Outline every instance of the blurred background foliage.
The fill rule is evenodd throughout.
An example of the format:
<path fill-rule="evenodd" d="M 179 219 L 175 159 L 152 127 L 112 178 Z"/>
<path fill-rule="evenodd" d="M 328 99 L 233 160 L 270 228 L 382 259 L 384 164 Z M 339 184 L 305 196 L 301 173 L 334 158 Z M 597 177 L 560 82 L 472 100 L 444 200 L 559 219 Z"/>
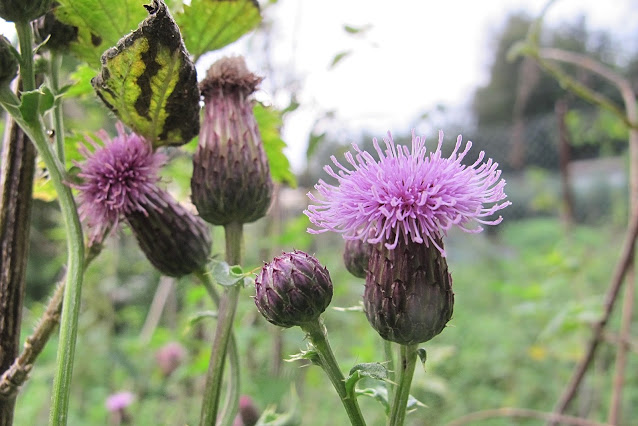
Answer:
<path fill-rule="evenodd" d="M 455 312 L 447 330 L 425 346 L 429 354 L 425 372 L 417 368 L 412 393 L 427 405 L 408 417 L 410 424 L 443 424 L 472 411 L 509 406 L 551 410 L 590 336 L 590 327 L 600 313 L 604 294 L 618 251 L 627 216 L 627 131 L 619 120 L 565 93 L 553 79 L 524 58 L 509 63 L 505 55 L 513 43 L 524 38 L 533 18 L 513 13 L 494 40 L 488 83 L 474 92 L 470 117 L 463 121 L 448 116 L 445 104 L 414 117 L 414 127 L 445 128 L 448 154 L 458 133 L 468 136 L 475 143 L 468 162 L 473 162 L 480 149 L 500 163 L 512 206 L 505 210 L 503 224 L 477 236 L 452 231 L 446 243 L 456 296 Z M 126 228 L 112 237 L 101 255 L 88 269 L 84 291 L 69 425 L 107 424 L 110 420 L 104 402 L 108 395 L 121 390 L 133 391 L 137 398 L 129 410 L 132 425 L 196 424 L 215 319 L 196 313 L 215 309 L 197 281 L 188 277 L 166 284 L 143 256 Z M 258 104 L 256 113 L 270 152 L 271 166 L 278 181 L 277 196 L 268 217 L 246 229 L 244 270 L 255 269 L 282 250 L 301 249 L 312 253 L 329 268 L 336 289 L 332 307 L 358 306 L 364 283 L 348 274 L 341 262 L 342 239 L 334 235 L 311 236 L 305 232 L 310 223 L 302 213 L 308 201 L 305 195 L 319 179 L 329 179 L 322 169 L 334 154 L 339 160 L 355 141 L 363 150 L 372 148 L 372 135 L 350 127 L 332 111 L 319 112 L 308 141 L 306 168 L 293 174 L 282 150 L 285 145 L 278 130 L 286 124 L 286 115 L 298 106 L 296 94 L 304 79 L 273 68 L 268 58 L 273 24 L 269 9 L 278 7 L 276 0 L 261 3 L 263 19 L 249 38 L 247 56 L 273 75 L 266 75 L 270 95 L 290 101 L 280 110 Z M 261 410 L 273 406 L 305 425 L 346 424 L 347 420 L 327 379 L 318 368 L 282 361 L 307 345 L 299 329 L 279 330 L 264 321 L 255 311 L 250 287 L 243 292 L 236 320 L 242 367 L 242 393 L 251 396 Z M 64 241 L 58 211 L 46 182 L 46 171 L 40 170 L 42 178 L 36 188 L 23 337 L 29 334 L 64 267 Z M 75 82 L 66 96 L 65 111 L 68 168 L 78 159 L 77 146 L 101 127 L 114 134 L 114 120 L 98 102 L 87 82 L 96 72 L 70 55 L 64 58 L 65 74 Z M 355 363 L 381 361 L 384 346 L 361 312 L 330 309 L 324 314 L 333 347 L 345 372 Z M 579 52 L 607 63 L 638 86 L 638 55 L 622 61 L 615 57 L 610 35 L 590 30 L 584 17 L 545 30 L 543 44 Z M 46 424 L 57 341 L 51 340 L 18 399 L 16 425 Z M 615 344 L 609 335 L 580 394 L 574 414 L 604 422 L 608 408 Z M 163 172 L 163 182 L 184 204 L 189 202 L 190 157 L 197 141 L 178 149 L 166 149 L 171 160 Z M 186 359 L 170 377 L 163 376 L 155 360 L 156 350 L 170 341 L 178 341 L 188 350 Z M 627 375 L 623 419 L 638 418 L 638 374 Z M 202 0 L 184 6 L 181 1 L 168 2 L 185 27 L 202 20 Z M 567 168 L 561 170 L 557 102 L 569 105 L 565 120 L 569 134 Z M 620 102 L 618 93 L 603 80 L 574 69 L 578 80 Z M 384 423 L 383 408 L 372 399 L 362 399 L 362 408 L 371 426 Z M 193 44 L 194 30 L 189 28 L 185 42 L 195 57 L 220 46 L 209 39 Z M 85 43 L 73 50 L 94 66 L 101 52 Z M 477 425 L 533 425 L 539 421 L 491 419 Z M 244 32 L 228 17 L 218 25 L 228 29 L 227 41 Z M 638 372 L 637 343 L 632 341 L 628 372 Z M 223 234 L 216 228 L 213 252 L 219 256 L 223 250 Z M 347 59 L 349 51 L 336 51 L 332 67 Z M 162 306 L 153 303 L 162 287 L 169 290 Z M 365 37 L 365 28 L 345 27 L 353 37 Z M 408 143 L 410 133 L 394 133 L 395 142 Z M 609 330 L 617 329 L 618 318 L 614 316 Z M 569 172 L 568 189 L 560 175 Z M 132 17 L 127 32 L 138 24 Z"/>

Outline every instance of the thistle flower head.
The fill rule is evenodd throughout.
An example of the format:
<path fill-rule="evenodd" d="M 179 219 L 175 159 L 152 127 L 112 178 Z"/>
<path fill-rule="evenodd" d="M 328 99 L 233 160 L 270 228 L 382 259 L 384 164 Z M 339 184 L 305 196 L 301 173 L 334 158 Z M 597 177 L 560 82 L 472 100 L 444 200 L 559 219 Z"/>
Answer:
<path fill-rule="evenodd" d="M 295 250 L 276 257 L 269 263 L 265 264 L 255 280 L 256 295 L 254 300 L 259 312 L 270 322 L 275 325 L 286 328 L 301 325 L 318 319 L 330 303 L 333 293 L 333 287 L 328 270 L 315 258 L 301 251 Z"/>
<path fill-rule="evenodd" d="M 254 102 L 251 95 L 256 89 L 262 79 L 249 71 L 242 57 L 232 57 L 219 59 L 208 70 L 206 79 L 201 83 L 201 92 L 204 99 L 204 114 L 199 136 L 198 146 L 193 158 L 193 172 L 191 180 L 192 200 L 202 218 L 208 222 L 217 225 L 225 225 L 232 222 L 241 223 L 251 223 L 265 215 L 270 205 L 273 189 L 273 185 L 268 160 L 253 110 Z"/>
<path fill-rule="evenodd" d="M 122 123 L 117 123 L 118 136 L 111 139 L 105 131 L 100 131 L 97 135 L 103 142 L 102 147 L 92 140 L 87 140 L 94 148 L 93 153 L 84 144 L 79 150 L 85 157 L 84 161 L 76 164 L 80 169 L 78 176 L 83 182 L 71 185 L 79 190 L 80 217 L 91 229 L 91 241 L 95 239 L 116 226 L 124 215 L 137 211 L 144 211 L 143 203 L 148 201 L 147 196 L 155 191 L 160 166 L 165 162 L 165 156 L 153 152 L 151 145 L 145 140 L 134 133 L 126 134 Z"/>
<path fill-rule="evenodd" d="M 338 182 L 335 186 L 320 180 L 315 187 L 318 192 L 318 197 L 309 192 L 308 196 L 314 204 L 304 212 L 318 229 L 307 229 L 314 234 L 329 231 L 342 233 L 345 239 L 361 239 L 373 244 L 384 241 L 387 248 L 392 249 L 397 246 L 399 238 L 428 246 L 433 243 L 445 257 L 444 248 L 436 243 L 455 225 L 468 232 L 478 232 L 482 230 L 480 224 L 495 225 L 502 221 L 502 216 L 492 220 L 487 218 L 510 204 L 504 192 L 505 181 L 499 177 L 501 172 L 491 158 L 483 162 L 484 152 L 480 153 L 478 159 L 469 166 L 462 163 L 472 145 L 470 141 L 462 148 L 462 137 L 458 137 L 455 149 L 449 158 L 442 157 L 443 132 L 439 132 L 438 148 L 433 152 L 427 152 L 424 139 L 412 133 L 412 147 L 394 144 L 390 132 L 385 140 L 385 151 L 381 148 L 376 139 L 372 140 L 379 160 L 353 143 L 355 154 L 349 152 L 344 155 L 352 170 L 338 162 L 333 155 L 332 160 L 338 171 L 327 165 L 324 170 Z M 472 222 L 478 223 L 479 227 L 469 228 Z"/>

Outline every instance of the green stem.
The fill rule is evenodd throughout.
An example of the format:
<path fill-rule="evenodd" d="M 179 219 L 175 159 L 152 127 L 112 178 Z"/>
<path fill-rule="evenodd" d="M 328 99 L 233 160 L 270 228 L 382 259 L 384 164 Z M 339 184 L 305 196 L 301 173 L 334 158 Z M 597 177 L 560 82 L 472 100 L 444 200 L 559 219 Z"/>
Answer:
<path fill-rule="evenodd" d="M 240 283 L 225 290 L 225 294 L 219 303 L 218 318 L 207 375 L 200 419 L 200 426 L 209 426 L 215 424 L 217 417 L 226 354 L 230 338 L 239 295 L 241 288 Z M 226 254 L 226 260 L 229 265 L 236 265 L 241 263 L 241 246 L 243 235 L 243 225 L 239 223 L 232 223 L 225 226 Z M 221 419 L 223 424 L 232 424 L 233 417 Z M 226 416 L 234 416 L 235 412 L 226 412 Z M 237 370 L 237 381 L 239 381 Z"/>
<path fill-rule="evenodd" d="M 327 331 L 319 318 L 314 321 L 306 323 L 301 326 L 302 330 L 307 333 L 308 337 L 312 343 L 318 354 L 322 368 L 328 376 L 339 396 L 346 411 L 352 425 L 365 425 L 365 421 L 362 414 L 355 396 L 349 396 L 345 386 L 345 379 L 338 365 L 327 338 Z"/>
<path fill-rule="evenodd" d="M 220 416 L 221 424 L 231 424 L 238 410 L 240 378 L 239 371 L 239 358 L 236 340 L 234 334 L 231 329 L 230 339 L 228 345 L 229 369 L 230 380 L 226 397 Z M 215 284 L 209 273 L 203 272 L 199 272 L 196 274 L 206 289 L 209 295 L 218 308 L 220 303 L 220 298 L 215 288 Z"/>
<path fill-rule="evenodd" d="M 0 101 L 13 116 L 34 143 L 48 170 L 50 178 L 56 191 L 66 230 L 68 256 L 67 261 L 67 276 L 60 325 L 56 371 L 52 393 L 52 403 L 50 418 L 50 425 L 66 425 L 70 389 L 77 333 L 77 326 L 81 295 L 81 289 L 83 274 L 84 248 L 82 231 L 71 189 L 65 184 L 63 175 L 64 167 L 50 149 L 44 130 L 44 126 L 40 117 L 32 121 L 26 122 L 14 104 L 7 106 L 8 93 L 3 89 Z M 32 34 L 29 22 L 15 22 L 16 29 L 19 39 L 21 54 L 21 62 L 20 73 L 25 91 L 35 90 L 35 82 L 32 51 Z"/>
<path fill-rule="evenodd" d="M 20 63 L 20 76 L 22 80 L 23 91 L 31 91 L 35 89 L 35 79 L 33 55 L 33 41 L 32 30 L 29 22 L 15 22 L 16 31 L 18 38 L 21 58 Z"/>
<path fill-rule="evenodd" d="M 395 368 L 393 348 L 393 342 L 386 340 L 384 340 L 384 351 L 387 364 L 388 375 L 389 383 L 386 383 L 386 387 L 388 395 L 388 401 L 393 400 L 393 395 L 395 383 Z"/>
<path fill-rule="evenodd" d="M 61 99 L 59 96 L 59 76 L 62 60 L 62 55 L 52 52 L 51 55 L 51 66 L 50 70 L 51 88 L 53 93 L 56 97 L 53 109 L 54 131 L 55 132 L 56 152 L 61 163 L 65 165 L 64 134 L 64 127 L 62 106 Z"/>
<path fill-rule="evenodd" d="M 397 389 L 392 403 L 391 412 L 388 424 L 391 426 L 402 426 L 404 423 L 411 384 L 416 364 L 417 356 L 417 345 L 400 345 L 400 349 L 399 380 Z"/>

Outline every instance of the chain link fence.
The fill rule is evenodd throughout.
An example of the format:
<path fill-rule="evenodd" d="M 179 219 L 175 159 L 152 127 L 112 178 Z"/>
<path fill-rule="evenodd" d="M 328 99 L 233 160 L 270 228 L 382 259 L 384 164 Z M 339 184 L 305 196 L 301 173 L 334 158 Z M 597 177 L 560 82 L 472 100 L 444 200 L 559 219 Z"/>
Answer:
<path fill-rule="evenodd" d="M 627 140 L 608 136 L 593 142 L 584 142 L 582 136 L 571 135 L 565 125 L 561 130 L 559 114 L 547 114 L 512 124 L 480 127 L 474 132 L 472 140 L 476 148 L 486 151 L 486 155 L 499 162 L 507 183 L 506 192 L 513 205 L 502 212 L 509 220 L 541 216 L 559 216 L 577 223 L 598 224 L 608 220 L 617 223 L 626 223 L 628 193 Z M 587 117 L 596 111 L 586 111 L 581 116 Z"/>

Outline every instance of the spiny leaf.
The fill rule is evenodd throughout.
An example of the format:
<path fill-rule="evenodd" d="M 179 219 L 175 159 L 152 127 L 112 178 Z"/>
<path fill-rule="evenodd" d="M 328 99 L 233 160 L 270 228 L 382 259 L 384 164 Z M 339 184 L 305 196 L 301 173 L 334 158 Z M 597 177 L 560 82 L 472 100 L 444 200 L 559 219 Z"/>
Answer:
<path fill-rule="evenodd" d="M 244 272 L 239 265 L 230 266 L 227 262 L 214 260 L 211 272 L 210 272 L 217 283 L 223 286 L 233 286 L 240 283 L 244 283 L 247 278 L 251 275 L 253 275 L 253 271 Z"/>
<path fill-rule="evenodd" d="M 116 44 L 120 38 L 135 28 L 138 23 L 145 17 L 145 12 L 142 6 L 148 0 L 57 0 L 60 4 L 55 10 L 56 18 L 64 23 L 78 28 L 77 39 L 71 43 L 70 51 L 96 69 L 99 65 L 100 56 L 105 49 Z"/>
<path fill-rule="evenodd" d="M 99 75 L 92 80 L 92 84 L 101 100 L 127 125 L 157 146 L 185 144 L 199 132 L 199 91 L 197 85 L 195 68 L 186 51 L 178 28 L 162 0 L 154 0 L 146 7 L 150 15 L 139 25 L 138 29 L 121 39 L 115 47 L 106 51 L 102 57 L 102 69 Z"/>
<path fill-rule="evenodd" d="M 281 112 L 271 107 L 266 107 L 259 103 L 257 103 L 254 108 L 255 117 L 261 134 L 264 147 L 269 162 L 272 179 L 277 182 L 285 183 L 292 187 L 296 187 L 296 179 L 290 168 L 290 164 L 288 159 L 283 152 L 287 144 L 281 139 L 280 130 L 282 123 Z"/>
<path fill-rule="evenodd" d="M 197 59 L 204 53 L 218 49 L 235 41 L 248 32 L 255 28 L 261 21 L 261 17 L 258 3 L 254 0 L 192 0 L 190 5 L 184 5 L 184 12 L 176 15 L 176 19 L 183 32 L 184 41 L 190 53 Z"/>
<path fill-rule="evenodd" d="M 354 395 L 356 383 L 363 378 L 366 377 L 382 381 L 389 382 L 387 369 L 382 363 L 362 363 L 354 366 L 350 371 L 345 383 L 346 390 L 349 395 Z"/>

